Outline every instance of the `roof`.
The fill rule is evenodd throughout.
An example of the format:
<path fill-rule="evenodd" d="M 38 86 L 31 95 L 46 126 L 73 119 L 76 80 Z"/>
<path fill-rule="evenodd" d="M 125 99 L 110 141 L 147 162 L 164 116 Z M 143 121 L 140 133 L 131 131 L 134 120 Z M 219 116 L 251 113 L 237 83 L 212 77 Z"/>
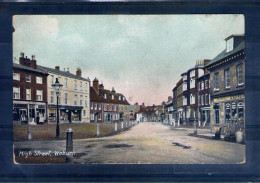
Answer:
<path fill-rule="evenodd" d="M 37 68 L 35 69 L 30 67 L 15 63 L 13 63 L 13 68 L 21 69 L 30 71 L 44 74 L 48 75 L 48 73 L 47 72 Z"/>
<path fill-rule="evenodd" d="M 197 80 L 202 78 L 206 76 L 209 76 L 210 74 L 210 72 L 208 72 L 203 75 L 197 78 Z"/>
<path fill-rule="evenodd" d="M 245 41 L 243 41 L 245 40 L 241 41 L 241 43 L 231 51 L 227 53 L 226 54 L 226 49 L 225 49 L 213 59 L 206 65 L 206 67 L 211 65 L 231 55 L 235 53 L 244 49 L 245 47 Z"/>
<path fill-rule="evenodd" d="M 112 92 L 109 90 L 103 89 L 99 89 L 99 95 L 92 86 L 91 88 L 90 86 L 90 99 L 91 101 L 107 103 L 113 103 L 117 104 L 130 105 L 126 99 L 124 101 L 123 99 L 124 95 L 120 94 L 121 93 Z M 115 96 L 113 100 L 112 98 L 112 94 L 113 95 Z M 119 100 L 119 96 L 121 96 L 121 100 Z M 104 97 L 105 95 L 106 93 L 106 98 Z"/>
<path fill-rule="evenodd" d="M 71 73 L 67 71 L 56 70 L 56 69 L 51 68 L 39 65 L 37 65 L 38 68 L 48 72 L 51 73 L 59 75 L 66 77 L 67 77 L 80 80 L 86 81 L 90 82 L 90 80 L 76 75 Z"/>

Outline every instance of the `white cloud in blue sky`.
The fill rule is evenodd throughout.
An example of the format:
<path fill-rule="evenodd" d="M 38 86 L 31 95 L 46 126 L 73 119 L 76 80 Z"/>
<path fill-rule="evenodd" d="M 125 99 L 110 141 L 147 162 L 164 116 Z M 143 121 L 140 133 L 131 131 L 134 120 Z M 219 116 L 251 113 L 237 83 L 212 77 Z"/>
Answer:
<path fill-rule="evenodd" d="M 58 65 L 63 69 L 69 67 L 71 72 L 75 73 L 77 67 L 81 67 L 84 77 L 89 77 L 92 81 L 96 76 L 100 81 L 102 80 L 106 88 L 110 89 L 114 86 L 117 92 L 125 94 L 127 98 L 132 97 L 131 103 L 137 102 L 141 103 L 144 102 L 148 105 L 156 104 L 160 104 L 163 100 L 167 100 L 167 96 L 172 95 L 172 90 L 177 81 L 180 79 L 180 74 L 196 64 L 196 60 L 203 59 L 212 59 L 225 48 L 225 38 L 232 34 L 244 34 L 244 15 L 59 15 L 18 15 L 14 17 L 13 51 L 14 57 L 19 57 L 19 53 L 23 52 L 28 56 L 35 55 L 37 60 L 38 64 L 51 67 Z"/>

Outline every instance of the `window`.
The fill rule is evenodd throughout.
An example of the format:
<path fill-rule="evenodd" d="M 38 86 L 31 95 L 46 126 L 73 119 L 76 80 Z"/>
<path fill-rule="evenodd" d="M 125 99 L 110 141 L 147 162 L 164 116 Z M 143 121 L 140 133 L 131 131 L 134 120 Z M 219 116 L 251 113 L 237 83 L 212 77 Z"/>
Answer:
<path fill-rule="evenodd" d="M 224 80 L 225 88 L 230 88 L 230 69 L 225 69 L 224 72 Z"/>
<path fill-rule="evenodd" d="M 237 104 L 238 110 L 238 117 L 239 121 L 243 121 L 244 119 L 244 106 L 243 101 L 238 102 L 238 106 Z"/>
<path fill-rule="evenodd" d="M 99 112 L 98 119 L 101 120 L 101 114 Z"/>
<path fill-rule="evenodd" d="M 82 82 L 80 82 L 80 91 L 82 91 Z"/>
<path fill-rule="evenodd" d="M 95 110 L 97 110 L 97 103 L 95 103 Z"/>
<path fill-rule="evenodd" d="M 104 98 L 106 99 L 106 94 L 104 94 Z"/>
<path fill-rule="evenodd" d="M 114 95 L 113 95 L 111 97 L 114 101 Z"/>
<path fill-rule="evenodd" d="M 42 84 L 42 77 L 36 76 L 36 83 L 38 84 Z"/>
<path fill-rule="evenodd" d="M 117 107 L 118 106 L 114 105 L 114 111 L 116 111 Z"/>
<path fill-rule="evenodd" d="M 85 97 L 85 107 L 89 106 L 88 105 L 88 99 L 86 95 Z"/>
<path fill-rule="evenodd" d="M 195 77 L 195 70 L 191 70 L 193 71 L 190 71 L 190 77 Z"/>
<path fill-rule="evenodd" d="M 26 89 L 26 100 L 31 100 L 31 89 L 27 88 Z"/>
<path fill-rule="evenodd" d="M 91 101 L 91 109 L 93 109 L 93 103 Z"/>
<path fill-rule="evenodd" d="M 61 83 L 61 77 L 58 77 L 58 82 Z"/>
<path fill-rule="evenodd" d="M 219 90 L 219 72 L 216 72 L 214 75 L 214 90 Z"/>
<path fill-rule="evenodd" d="M 65 100 L 65 105 L 69 104 L 68 103 L 68 93 L 65 93 L 64 98 L 65 96 L 64 100 L 65 98 L 64 102 Z"/>
<path fill-rule="evenodd" d="M 13 99 L 20 99 L 20 87 L 13 87 Z"/>
<path fill-rule="evenodd" d="M 215 124 L 219 124 L 219 109 L 215 109 Z"/>
<path fill-rule="evenodd" d="M 83 103 L 83 95 L 80 95 L 80 104 L 82 107 Z"/>
<path fill-rule="evenodd" d="M 125 97 L 123 97 L 123 101 L 125 101 Z"/>
<path fill-rule="evenodd" d="M 74 89 L 77 90 L 77 82 L 78 81 L 74 80 Z"/>
<path fill-rule="evenodd" d="M 83 117 L 86 117 L 86 110 L 83 110 Z"/>
<path fill-rule="evenodd" d="M 190 104 L 195 104 L 195 98 L 193 94 L 191 94 L 190 97 Z"/>
<path fill-rule="evenodd" d="M 204 95 L 201 95 L 201 105 L 204 105 Z"/>
<path fill-rule="evenodd" d="M 84 83 L 84 89 L 86 93 L 87 91 L 87 83 Z"/>
<path fill-rule="evenodd" d="M 236 69 L 237 81 L 237 85 L 243 85 L 244 81 L 243 80 L 243 64 L 238 64 L 240 65 L 237 65 Z"/>
<path fill-rule="evenodd" d="M 208 89 L 209 88 L 209 84 L 207 79 L 205 82 L 205 89 Z"/>
<path fill-rule="evenodd" d="M 226 123 L 229 122 L 230 122 L 231 118 L 231 109 L 230 102 L 226 102 L 228 103 L 225 103 L 225 117 Z"/>
<path fill-rule="evenodd" d="M 52 75 L 50 75 L 50 85 L 54 84 L 54 76 Z"/>
<path fill-rule="evenodd" d="M 183 91 L 186 91 L 187 89 L 187 82 L 183 82 Z"/>
<path fill-rule="evenodd" d="M 14 72 L 13 73 L 13 80 L 18 80 L 19 82 L 20 78 L 20 73 Z"/>
<path fill-rule="evenodd" d="M 118 99 L 119 97 L 119 100 L 121 100 L 121 96 L 119 95 Z"/>
<path fill-rule="evenodd" d="M 195 82 L 194 78 L 190 78 L 190 88 L 194 88 L 195 86 Z"/>
<path fill-rule="evenodd" d="M 185 75 L 187 74 L 183 75 L 183 81 L 187 80 L 187 75 Z"/>
<path fill-rule="evenodd" d="M 209 103 L 209 95 L 207 94 L 205 94 L 205 105 L 208 105 Z"/>
<path fill-rule="evenodd" d="M 187 99 L 184 95 L 183 98 L 183 105 L 187 105 Z"/>
<path fill-rule="evenodd" d="M 74 105 L 77 105 L 77 95 L 74 95 Z"/>
<path fill-rule="evenodd" d="M 31 75 L 26 75 L 26 82 L 31 82 Z"/>
<path fill-rule="evenodd" d="M 66 77 L 64 80 L 64 87 L 67 88 L 68 86 L 68 79 Z"/>
<path fill-rule="evenodd" d="M 107 105 L 105 103 L 104 105 L 104 109 L 106 112 L 107 108 Z"/>
<path fill-rule="evenodd" d="M 94 114 L 91 114 L 91 120 L 94 120 Z"/>
<path fill-rule="evenodd" d="M 201 90 L 204 90 L 204 81 L 201 81 Z"/>
<path fill-rule="evenodd" d="M 201 105 L 201 95 L 199 95 L 198 100 L 198 104 Z"/>
<path fill-rule="evenodd" d="M 50 102 L 50 103 L 54 103 L 54 91 L 51 91 Z"/>
<path fill-rule="evenodd" d="M 231 37 L 228 41 L 227 39 L 226 46 L 226 51 L 227 53 L 233 50 L 234 40 L 233 36 L 232 39 Z"/>
<path fill-rule="evenodd" d="M 101 104 L 99 104 L 99 110 L 101 110 Z"/>
<path fill-rule="evenodd" d="M 36 90 L 36 100 L 38 101 L 42 101 L 43 99 L 43 91 L 41 90 Z"/>

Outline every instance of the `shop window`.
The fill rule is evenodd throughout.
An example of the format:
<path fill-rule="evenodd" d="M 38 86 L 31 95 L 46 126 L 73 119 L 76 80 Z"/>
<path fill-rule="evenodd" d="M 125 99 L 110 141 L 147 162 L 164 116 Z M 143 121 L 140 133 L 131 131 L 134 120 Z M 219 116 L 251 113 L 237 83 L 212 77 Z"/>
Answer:
<path fill-rule="evenodd" d="M 214 75 L 214 90 L 219 90 L 219 72 L 216 72 Z"/>
<path fill-rule="evenodd" d="M 36 83 L 38 84 L 42 84 L 42 77 L 36 76 Z"/>
<path fill-rule="evenodd" d="M 20 99 L 20 87 L 13 87 L 13 99 Z"/>
<path fill-rule="evenodd" d="M 230 102 L 226 102 L 228 103 L 225 103 L 225 117 L 226 123 L 230 122 L 231 120 L 231 106 Z"/>
<path fill-rule="evenodd" d="M 224 72 L 224 80 L 225 88 L 230 88 L 230 69 L 225 69 Z"/>
<path fill-rule="evenodd" d="M 31 100 L 31 89 L 27 88 L 26 91 L 26 100 Z"/>
<path fill-rule="evenodd" d="M 101 114 L 99 112 L 98 119 L 101 120 Z"/>
<path fill-rule="evenodd" d="M 31 82 L 31 75 L 26 75 L 26 82 Z"/>
<path fill-rule="evenodd" d="M 13 80 L 17 80 L 20 81 L 20 73 L 16 72 L 13 72 Z"/>
<path fill-rule="evenodd" d="M 65 100 L 65 105 L 69 104 L 68 103 L 68 93 L 65 93 L 64 98 L 65 96 L 64 100 L 65 98 L 64 102 Z"/>
<path fill-rule="evenodd" d="M 41 90 L 36 90 L 36 100 L 38 101 L 42 101 L 43 99 L 43 91 Z"/>
<path fill-rule="evenodd" d="M 231 103 L 231 120 L 236 120 L 238 116 L 237 115 L 237 104 L 235 101 Z"/>
<path fill-rule="evenodd" d="M 243 64 L 239 64 L 239 66 L 238 64 L 236 68 L 237 78 L 237 85 L 243 85 L 244 84 L 243 77 Z"/>
<path fill-rule="evenodd" d="M 238 117 L 239 121 L 243 121 L 244 119 L 244 106 L 243 101 L 238 102 L 238 106 L 237 104 L 238 110 Z"/>

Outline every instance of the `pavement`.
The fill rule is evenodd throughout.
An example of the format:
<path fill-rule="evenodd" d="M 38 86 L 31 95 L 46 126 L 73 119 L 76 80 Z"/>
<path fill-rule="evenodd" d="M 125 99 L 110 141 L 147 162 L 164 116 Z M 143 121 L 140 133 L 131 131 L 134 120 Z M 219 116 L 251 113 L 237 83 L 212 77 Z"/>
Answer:
<path fill-rule="evenodd" d="M 144 122 L 132 127 L 130 130 L 112 136 L 99 138 L 93 138 L 77 140 L 74 140 L 73 153 L 75 153 L 71 158 L 71 163 L 78 164 L 131 164 L 239 164 L 245 162 L 245 145 L 236 143 L 231 143 L 219 140 L 214 140 L 194 137 L 187 135 L 193 133 L 193 129 L 183 128 L 179 128 L 173 129 L 170 127 L 157 122 Z M 47 151 L 51 151 L 52 154 L 64 151 L 66 147 L 66 143 L 64 139 L 59 141 L 37 141 L 15 142 L 14 144 L 16 156 L 20 151 L 29 151 L 33 152 L 37 150 L 41 152 Z M 211 135 L 208 129 L 198 129 L 198 134 Z"/>

